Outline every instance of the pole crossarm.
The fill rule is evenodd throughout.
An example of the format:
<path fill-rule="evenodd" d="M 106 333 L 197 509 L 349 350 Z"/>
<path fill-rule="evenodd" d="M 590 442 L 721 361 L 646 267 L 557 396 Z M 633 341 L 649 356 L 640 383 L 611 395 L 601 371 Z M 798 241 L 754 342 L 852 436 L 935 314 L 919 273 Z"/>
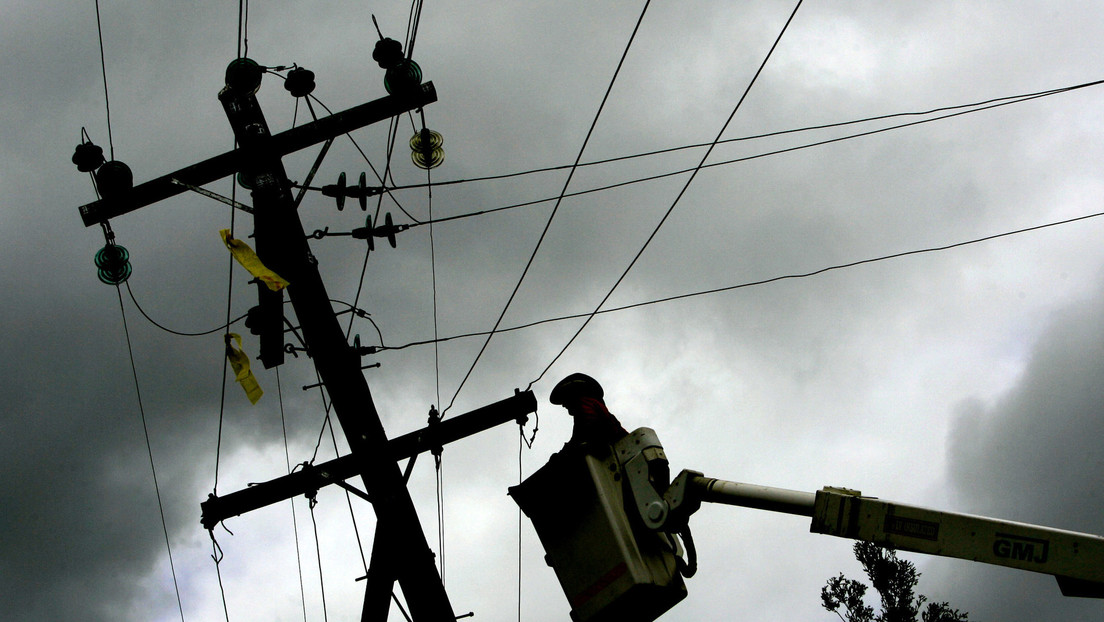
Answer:
<path fill-rule="evenodd" d="M 325 486 L 361 475 L 358 460 L 351 454 L 317 465 L 305 467 L 299 471 L 222 496 L 211 496 L 201 504 L 201 522 L 206 529 L 211 529 L 223 520 L 300 495 L 314 492 Z M 537 403 L 532 391 L 524 391 L 506 399 L 389 440 L 387 449 L 396 461 L 411 457 L 511 421 L 523 422 L 530 413 L 536 412 Z"/>
<path fill-rule="evenodd" d="M 271 136 L 266 145 L 270 156 L 278 158 L 357 129 L 427 105 L 438 100 L 432 81 L 410 91 L 384 97 Z M 208 159 L 135 186 L 125 196 L 98 200 L 80 207 L 79 211 L 85 226 L 91 226 L 185 192 L 189 189 L 179 183 L 197 187 L 216 181 L 239 171 L 243 161 L 253 156 L 240 148 Z"/>

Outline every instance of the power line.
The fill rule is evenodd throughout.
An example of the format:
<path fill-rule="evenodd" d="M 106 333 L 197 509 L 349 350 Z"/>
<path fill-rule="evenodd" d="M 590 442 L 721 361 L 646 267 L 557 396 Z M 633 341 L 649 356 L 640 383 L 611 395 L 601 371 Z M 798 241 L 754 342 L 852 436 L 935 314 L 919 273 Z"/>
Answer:
<path fill-rule="evenodd" d="M 507 311 L 520 288 L 548 232 L 571 181 L 614 85 L 650 4 L 650 0 L 646 0 L 644 5 L 609 83 L 575 160 L 574 166 L 570 170 L 559 196 L 518 281 L 508 299 L 494 325 L 465 375 L 461 381 L 448 406 L 442 411 L 442 415 L 451 407 L 488 346 L 495 332 L 500 325 Z"/>
<path fill-rule="evenodd" d="M 999 233 L 963 241 L 937 246 L 905 251 L 833 265 L 802 273 L 794 273 L 731 285 L 644 301 L 621 306 L 598 310 L 595 315 L 610 314 L 647 306 L 755 287 L 783 281 L 815 277 L 826 273 L 904 257 L 944 251 L 998 239 L 1091 219 L 1104 216 L 1104 211 Z M 577 313 L 539 320 L 519 325 L 498 329 L 498 333 L 512 332 L 527 329 L 546 324 L 589 317 L 592 313 Z M 474 332 L 437 339 L 411 342 L 397 346 L 383 347 L 379 350 L 397 350 L 460 339 L 484 336 L 487 332 Z"/>
<path fill-rule="evenodd" d="M 533 381 L 529 382 L 529 387 L 540 381 L 543 377 L 567 350 L 623 281 L 658 233 L 683 197 L 699 171 L 703 168 L 705 162 L 737 113 L 757 79 L 762 72 L 797 13 L 803 0 L 798 0 L 792 12 L 779 33 L 771 47 L 712 143 L 665 213 L 626 268 L 606 294 L 563 347 Z"/>
<path fill-rule="evenodd" d="M 751 140 L 793 133 L 851 125 L 904 116 L 921 116 L 948 110 L 959 110 L 957 112 L 795 146 L 707 164 L 701 168 L 719 167 L 792 152 L 919 125 L 1085 88 L 1104 84 L 1104 79 L 1082 84 L 1028 94 L 996 98 L 981 102 L 943 107 L 921 112 L 901 112 L 862 119 L 781 131 L 764 134 L 721 140 L 717 144 Z M 565 194 L 563 198 L 571 198 L 694 172 L 696 166 L 629 180 Z M 435 219 L 436 224 L 536 205 L 557 200 L 557 197 L 550 197 Z M 708 147 L 710 142 L 665 149 L 639 154 L 617 157 L 579 165 L 589 166 L 688 149 Z M 435 182 L 436 186 L 496 179 L 557 170 L 570 167 L 565 165 L 508 174 L 460 180 Z M 389 190 L 397 190 L 423 187 L 420 185 L 394 187 Z M 411 228 L 428 223 L 428 221 L 411 224 Z"/>
<path fill-rule="evenodd" d="M 161 520 L 178 607 L 182 622 L 184 618 L 181 596 L 174 563 L 163 503 L 161 496 L 149 432 L 141 395 L 133 349 L 126 317 L 124 304 L 120 288 L 116 286 L 125 336 L 139 410 L 155 492 Z"/>
<path fill-rule="evenodd" d="M 138 302 L 130 286 L 129 280 L 125 284 L 129 295 L 136 308 L 145 319 L 159 329 L 174 335 L 192 337 L 209 335 L 221 331 L 246 318 L 248 314 L 244 314 L 224 324 L 209 330 L 197 332 L 188 332 L 172 329 L 167 327 L 153 319 L 141 306 Z"/>
<path fill-rule="evenodd" d="M 114 161 L 114 153 L 110 107 L 108 92 L 108 84 L 106 72 L 106 65 L 104 49 L 103 36 L 100 13 L 99 0 L 96 0 L 95 6 L 100 55 L 105 97 L 105 103 L 107 126 L 109 141 L 109 149 L 110 159 Z"/>
<path fill-rule="evenodd" d="M 294 499 L 288 499 L 291 510 L 298 574 L 301 596 L 301 602 L 304 622 L 307 620 L 307 613 L 305 591 L 297 517 L 295 509 Z M 292 474 L 284 405 L 283 400 L 280 367 L 276 365 L 275 370 L 280 417 L 284 448 L 286 469 L 288 474 Z"/>
<path fill-rule="evenodd" d="M 1016 95 L 998 97 L 976 102 L 943 106 L 921 111 L 909 111 L 884 114 L 853 120 L 808 126 L 720 140 L 717 145 L 756 140 L 791 134 L 835 128 L 910 116 L 925 116 L 948 111 L 979 107 L 975 112 L 995 107 L 989 105 L 999 102 L 1010 104 L 1104 84 L 1104 79 L 1076 85 Z M 568 169 L 573 165 L 557 165 L 507 173 L 433 182 L 438 186 L 442 186 L 497 180 Z M 579 163 L 578 167 L 588 167 L 694 149 L 709 147 L 713 143 L 698 143 L 673 147 Z M 390 191 L 413 189 L 424 187 L 423 183 L 388 187 Z M 939 120 L 949 117 L 943 116 L 931 120 Z M 902 125 L 886 129 L 908 126 Z"/>

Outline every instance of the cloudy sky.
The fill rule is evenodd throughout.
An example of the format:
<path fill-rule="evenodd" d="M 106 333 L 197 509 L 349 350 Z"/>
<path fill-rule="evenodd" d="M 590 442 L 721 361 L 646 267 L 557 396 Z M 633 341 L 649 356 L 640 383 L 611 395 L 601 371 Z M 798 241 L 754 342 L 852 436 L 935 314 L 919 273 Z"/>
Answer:
<path fill-rule="evenodd" d="M 718 478 L 810 491 L 836 484 L 895 501 L 1104 534 L 1104 322 L 1104 217 L 959 247 L 599 315 L 551 366 L 582 320 L 554 322 L 495 336 L 473 368 L 483 337 L 384 351 L 366 376 L 390 436 L 421 428 L 431 403 L 461 414 L 531 385 L 542 406 L 534 447 L 519 452 L 518 429 L 510 424 L 446 448 L 439 503 L 432 459 L 417 462 L 410 487 L 456 611 L 489 621 L 519 619 L 532 622 L 567 620 L 568 606 L 528 522 L 522 522 L 505 489 L 543 464 L 570 435 L 570 421 L 546 396 L 559 377 L 582 370 L 603 382 L 610 407 L 627 427 L 654 427 L 676 471 L 688 467 Z M 109 142 L 94 3 L 2 1 L 0 156 L 4 373 L 0 379 L 0 600 L 8 620 L 180 620 L 249 620 L 356 619 L 364 592 L 356 532 L 369 548 L 374 521 L 370 507 L 341 493 L 323 489 L 313 513 L 302 500 L 265 508 L 216 528 L 222 588 L 198 511 L 201 500 L 273 478 L 314 455 L 326 412 L 309 359 L 256 373 L 266 395 L 253 407 L 234 383 L 223 386 L 223 336 L 176 337 L 147 322 L 121 290 L 143 408 L 139 409 L 117 290 L 97 281 L 91 258 L 105 242 L 99 227 L 84 228 L 76 208 L 95 199 L 91 181 L 69 161 L 83 129 L 107 151 Z M 685 173 L 564 199 L 501 325 L 506 327 L 595 310 L 671 208 L 669 216 L 604 307 L 615 308 L 980 238 L 1100 212 L 1104 192 L 1103 87 L 1099 86 L 767 157 L 747 158 L 923 119 L 915 115 L 718 145 L 700 174 Z M 800 10 L 722 136 L 733 139 L 1070 87 L 1104 79 L 1104 16 L 1097 3 L 808 1 Z M 643 7 L 641 2 L 431 2 L 425 2 L 412 54 L 440 95 L 424 117 L 444 138 L 446 162 L 431 175 L 437 183 L 568 165 L 575 160 Z M 312 242 L 332 298 L 358 304 L 372 315 L 352 326 L 365 342 L 397 345 L 492 329 L 554 210 L 552 201 L 437 224 L 414 227 L 366 259 L 363 243 L 341 237 Z M 715 140 L 795 6 L 789 2 L 694 1 L 649 6 L 585 151 L 583 162 L 705 143 Z M 238 3 L 105 2 L 101 6 L 114 154 L 143 182 L 231 149 L 233 137 L 216 97 L 226 64 L 238 54 Z M 701 569 L 666 620 L 834 620 L 820 607 L 819 590 L 829 576 L 860 573 L 848 541 L 808 533 L 807 519 L 713 505 L 693 517 Z M 151 319 L 180 332 L 209 331 L 238 316 L 256 302 L 244 271 L 232 265 L 217 232 L 231 224 L 227 206 L 187 194 L 111 221 L 133 263 L 130 291 Z M 382 72 L 371 59 L 374 13 L 385 36 L 404 39 L 410 5 L 404 2 L 280 2 L 250 6 L 247 54 L 265 66 L 300 64 L 316 72 L 318 100 L 335 111 L 383 96 Z M 923 573 L 919 591 L 985 620 L 1099 619 L 1104 603 L 1063 599 L 1051 577 L 910 555 Z M 380 206 L 401 222 L 442 218 L 556 197 L 568 177 L 560 171 L 440 186 L 397 191 Z M 706 153 L 700 148 L 577 169 L 569 193 L 693 168 Z M 307 230 L 362 226 L 363 214 L 311 193 L 299 211 Z M 271 75 L 257 95 L 275 132 L 309 118 Z M 370 168 L 352 142 L 337 140 L 318 174 L 323 183 Z M 411 122 L 402 120 L 391 169 L 398 186 L 426 183 L 407 156 Z M 383 123 L 352 135 L 377 171 L 386 166 L 387 128 Z M 284 160 L 291 179 L 303 180 L 317 152 L 312 148 Z M 174 587 L 150 464 L 152 452 L 178 589 Z M 257 340 L 239 323 L 247 351 L 256 356 Z M 236 217 L 240 238 L 252 231 L 249 216 Z M 318 460 L 336 455 L 326 432 Z M 230 195 L 229 178 L 208 187 Z"/>

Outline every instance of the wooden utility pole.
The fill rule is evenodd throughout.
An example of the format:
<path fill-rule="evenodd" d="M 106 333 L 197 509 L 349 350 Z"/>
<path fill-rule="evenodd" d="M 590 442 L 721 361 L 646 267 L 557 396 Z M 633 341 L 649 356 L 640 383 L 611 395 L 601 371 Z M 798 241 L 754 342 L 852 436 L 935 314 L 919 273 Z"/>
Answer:
<path fill-rule="evenodd" d="M 286 288 L 301 328 L 305 347 L 330 395 L 332 406 L 352 452 L 341 459 L 343 477 L 325 481 L 343 483 L 344 478 L 359 474 L 377 517 L 375 543 L 372 550 L 362 620 L 386 620 L 395 581 L 399 583 L 413 619 L 418 622 L 451 622 L 456 619 L 397 461 L 401 454 L 388 440 L 362 371 L 359 353 L 348 343 L 331 305 L 298 214 L 281 158 L 285 155 L 379 121 L 420 108 L 437 100 L 432 83 L 407 85 L 388 96 L 272 136 L 255 95 L 262 75 L 254 62 L 238 58 L 227 71 L 227 86 L 218 94 L 239 145 L 237 149 L 80 207 L 85 226 L 95 225 L 185 191 L 239 172 L 252 189 L 255 242 L 261 261 L 291 284 Z M 537 405 L 528 391 L 489 418 L 479 418 L 478 426 L 488 427 L 507 420 L 523 420 Z M 214 495 L 204 505 L 204 525 L 210 529 L 228 514 L 212 519 L 221 506 Z M 268 298 L 268 304 L 282 319 L 282 298 Z M 265 366 L 280 364 L 269 346 Z M 302 490 L 280 490 L 286 499 Z M 414 454 L 425 449 L 424 444 L 414 443 Z M 438 436 L 435 445 L 451 440 Z"/>

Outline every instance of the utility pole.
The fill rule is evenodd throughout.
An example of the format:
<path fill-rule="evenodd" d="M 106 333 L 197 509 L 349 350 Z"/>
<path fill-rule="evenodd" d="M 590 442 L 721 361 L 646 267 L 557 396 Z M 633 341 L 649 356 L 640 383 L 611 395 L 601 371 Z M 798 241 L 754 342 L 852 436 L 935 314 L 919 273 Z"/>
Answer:
<path fill-rule="evenodd" d="M 360 354 L 348 343 L 330 303 L 291 194 L 292 186 L 281 163 L 282 156 L 354 130 L 420 108 L 437 100 L 433 84 L 417 81 L 390 83 L 391 95 L 275 135 L 271 134 L 255 95 L 264 71 L 250 59 L 236 59 L 227 70 L 227 84 L 218 95 L 239 144 L 237 149 L 134 187 L 106 189 L 100 182 L 102 199 L 79 208 L 86 226 L 106 224 L 107 220 L 238 172 L 252 190 L 255 242 L 261 262 L 291 283 L 286 288 L 302 331 L 304 345 L 328 391 L 334 411 L 352 452 L 341 460 L 343 478 L 330 478 L 346 487 L 342 479 L 359 474 L 378 519 L 361 619 L 374 621 L 387 619 L 395 581 L 399 582 L 413 619 L 418 622 L 453 622 L 455 616 L 397 461 L 396 449 L 387 438 L 362 371 Z M 525 392 L 475 425 L 479 430 L 509 420 L 523 421 L 537 407 L 531 393 Z M 217 514 L 219 497 L 212 496 L 204 505 L 204 524 L 209 530 L 227 515 L 212 520 L 210 514 Z M 282 323 L 282 297 L 265 296 L 262 286 L 261 308 L 275 309 L 277 321 Z M 273 351 L 271 335 L 261 357 L 267 368 L 283 362 Z M 427 447 L 416 442 L 404 452 L 411 457 Z M 304 491 L 299 488 L 275 493 L 285 499 Z M 436 435 L 435 445 L 454 439 Z M 277 333 L 282 346 L 282 324 Z M 461 435 L 479 431 L 471 427 Z"/>

